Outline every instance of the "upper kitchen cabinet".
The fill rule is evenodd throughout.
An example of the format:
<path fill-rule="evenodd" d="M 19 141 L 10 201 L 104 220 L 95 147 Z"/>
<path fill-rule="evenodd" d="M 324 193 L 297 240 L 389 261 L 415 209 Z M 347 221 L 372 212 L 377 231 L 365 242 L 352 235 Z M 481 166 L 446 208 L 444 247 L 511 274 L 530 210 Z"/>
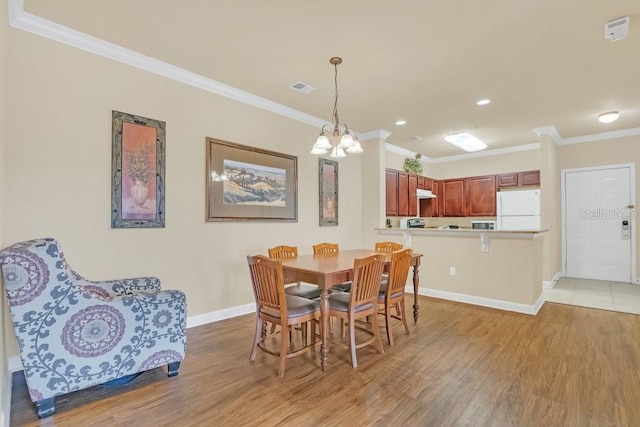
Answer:
<path fill-rule="evenodd" d="M 391 169 L 386 169 L 385 177 L 386 179 L 386 216 L 398 216 L 398 183 L 399 171 Z"/>
<path fill-rule="evenodd" d="M 500 174 L 496 176 L 497 180 L 497 184 L 498 188 L 503 188 L 518 187 L 518 173 L 514 172 L 510 173 Z"/>
<path fill-rule="evenodd" d="M 438 181 L 430 179 L 425 177 L 425 190 L 430 190 L 436 198 L 421 199 L 418 201 L 419 205 L 418 208 L 420 217 L 436 217 L 440 216 L 440 203 L 442 191 L 441 192 L 442 185 L 442 181 Z"/>
<path fill-rule="evenodd" d="M 398 216 L 409 216 L 409 173 L 402 171 L 398 171 Z M 415 190 L 414 193 L 415 196 Z"/>
<path fill-rule="evenodd" d="M 465 178 L 461 179 L 450 179 L 442 181 L 442 198 L 440 206 L 441 212 L 441 216 L 448 217 L 455 217 L 466 216 Z"/>
<path fill-rule="evenodd" d="M 540 170 L 531 170 L 533 171 L 515 172 L 496 175 L 498 189 L 514 188 L 532 186 L 540 186 Z"/>
<path fill-rule="evenodd" d="M 417 194 L 418 182 L 418 176 L 413 173 L 408 173 L 408 216 L 416 216 L 418 212 L 418 202 L 416 194 Z"/>
<path fill-rule="evenodd" d="M 470 177 L 465 179 L 466 207 L 466 216 L 496 216 L 496 195 L 497 187 L 496 183 L 497 179 L 495 175 L 488 175 L 490 176 Z"/>
<path fill-rule="evenodd" d="M 540 172 L 538 169 L 533 171 L 518 172 L 518 187 L 529 186 L 540 186 Z"/>

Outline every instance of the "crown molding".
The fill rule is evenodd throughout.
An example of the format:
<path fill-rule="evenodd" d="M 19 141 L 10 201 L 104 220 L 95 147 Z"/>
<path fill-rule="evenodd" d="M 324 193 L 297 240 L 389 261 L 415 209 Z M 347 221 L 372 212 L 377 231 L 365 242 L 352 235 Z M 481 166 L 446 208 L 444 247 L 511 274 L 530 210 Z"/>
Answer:
<path fill-rule="evenodd" d="M 590 142 L 613 139 L 640 135 L 640 127 L 638 128 L 634 128 L 624 129 L 613 131 L 604 132 L 596 134 L 579 136 L 575 137 L 562 138 L 561 142 L 557 145 L 568 145 L 573 144 Z"/>
<path fill-rule="evenodd" d="M 379 130 L 368 131 L 370 132 L 360 133 L 358 134 L 358 138 L 360 141 L 364 141 L 374 139 L 382 139 L 386 140 L 391 134 L 391 132 L 381 129 L 377 129 Z"/>
<path fill-rule="evenodd" d="M 557 129 L 553 124 L 548 126 L 534 128 L 533 131 L 540 137 L 544 135 L 550 136 L 557 146 L 561 144 L 562 138 L 559 133 Z"/>
<path fill-rule="evenodd" d="M 391 152 L 409 157 L 414 157 L 417 153 L 407 149 L 388 143 L 385 143 L 385 150 Z M 426 155 L 422 155 L 421 161 L 425 162 L 425 158 L 429 159 Z"/>
<path fill-rule="evenodd" d="M 558 146 L 599 141 L 620 138 L 640 135 L 640 128 L 633 128 L 610 131 L 594 134 L 563 138 L 555 126 L 551 125 L 533 129 L 538 136 L 549 135 Z"/>
<path fill-rule="evenodd" d="M 8 0 L 9 22 L 11 26 L 109 59 L 194 87 L 249 105 L 319 128 L 329 122 L 325 120 L 225 84 L 123 47 L 92 36 L 42 18 L 24 11 L 24 2 L 20 0 Z"/>
<path fill-rule="evenodd" d="M 89 35 L 26 12 L 25 13 L 23 0 L 7 0 L 9 20 L 11 26 L 124 64 L 221 96 L 277 114 L 317 128 L 331 123 L 325 120 L 214 80 L 123 47 Z M 538 136 L 549 135 L 558 146 L 640 135 L 640 128 L 633 128 L 574 137 L 562 138 L 555 126 L 551 125 L 532 129 Z M 422 163 L 440 163 L 534 149 L 535 143 L 526 145 L 437 158 L 422 156 Z M 387 139 L 392 132 L 380 129 L 359 134 L 362 140 L 375 139 Z M 386 150 L 413 157 L 417 153 L 386 143 Z"/>
<path fill-rule="evenodd" d="M 437 158 L 430 158 L 428 163 L 441 163 L 471 159 L 505 154 L 526 151 L 536 150 L 540 149 L 540 143 L 530 143 L 532 144 L 521 145 L 496 149 L 488 150 L 443 157 Z"/>

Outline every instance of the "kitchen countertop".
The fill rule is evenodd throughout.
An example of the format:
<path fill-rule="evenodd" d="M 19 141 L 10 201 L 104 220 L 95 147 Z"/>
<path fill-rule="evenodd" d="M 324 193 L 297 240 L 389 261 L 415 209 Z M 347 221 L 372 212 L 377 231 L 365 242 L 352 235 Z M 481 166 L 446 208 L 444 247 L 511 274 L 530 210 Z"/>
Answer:
<path fill-rule="evenodd" d="M 424 228 L 395 228 L 375 228 L 377 232 L 384 235 L 400 235 L 404 237 L 406 247 L 412 247 L 412 237 L 430 236 L 434 237 L 469 238 L 479 238 L 483 252 L 489 252 L 489 239 L 522 239 L 531 240 L 539 238 L 549 230 L 545 229 L 528 231 L 526 230 L 491 230 L 464 228 L 454 229 Z"/>
<path fill-rule="evenodd" d="M 377 231 L 382 232 L 387 231 L 391 234 L 395 234 L 399 232 L 407 232 L 413 234 L 469 234 L 473 235 L 484 234 L 490 234 L 493 236 L 498 236 L 502 234 L 506 234 L 510 235 L 517 234 L 521 234 L 531 236 L 544 233 L 548 231 L 548 229 L 534 230 L 497 230 L 475 229 L 468 228 L 448 229 L 441 229 L 436 227 L 414 228 L 403 228 L 396 227 L 392 228 L 376 228 Z"/>

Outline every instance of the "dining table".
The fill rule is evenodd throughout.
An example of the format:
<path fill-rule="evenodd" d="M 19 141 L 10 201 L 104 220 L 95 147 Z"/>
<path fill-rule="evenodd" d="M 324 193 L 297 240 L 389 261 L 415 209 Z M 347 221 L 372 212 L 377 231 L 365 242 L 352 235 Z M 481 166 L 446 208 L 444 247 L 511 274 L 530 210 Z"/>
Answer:
<path fill-rule="evenodd" d="M 372 249 L 352 249 L 326 254 L 303 255 L 295 258 L 281 259 L 285 282 L 303 282 L 317 285 L 321 289 L 320 300 L 320 306 L 322 327 L 320 332 L 321 338 L 321 367 L 324 372 L 327 368 L 329 319 L 329 298 L 332 286 L 352 280 L 354 263 L 356 258 L 362 258 L 377 254 L 386 254 L 386 270 L 391 260 L 391 252 L 376 251 Z M 413 310 L 414 321 L 417 323 L 419 307 L 418 303 L 419 267 L 422 254 L 412 253 L 414 299 Z"/>

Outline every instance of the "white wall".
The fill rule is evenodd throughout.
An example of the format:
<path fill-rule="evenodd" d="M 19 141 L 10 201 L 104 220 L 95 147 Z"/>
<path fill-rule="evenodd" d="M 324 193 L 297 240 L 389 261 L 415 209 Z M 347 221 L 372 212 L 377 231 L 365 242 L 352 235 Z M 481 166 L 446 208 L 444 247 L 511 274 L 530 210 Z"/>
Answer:
<path fill-rule="evenodd" d="M 265 253 L 269 247 L 281 244 L 297 245 L 301 254 L 311 253 L 311 246 L 320 241 L 337 242 L 345 249 L 359 247 L 361 243 L 361 158 L 351 155 L 339 162 L 339 191 L 340 225 L 336 227 L 318 227 L 318 157 L 308 154 L 319 130 L 307 125 L 218 96 L 18 30 L 10 29 L 7 36 L 11 51 L 2 65 L 11 82 L 6 96 L 11 108 L 4 116 L 10 143 L 5 146 L 6 166 L 2 171 L 5 180 L 3 200 L 12 200 L 11 204 L 3 203 L 1 246 L 27 239 L 49 236 L 59 239 L 69 264 L 89 279 L 103 279 L 154 274 L 162 279 L 164 287 L 186 291 L 189 317 L 253 302 L 245 255 Z M 258 222 L 205 223 L 205 140 L 208 136 L 298 156 L 298 223 Z M 116 110 L 166 121 L 166 227 L 162 229 L 110 229 L 111 110 Z M 5 339 L 9 356 L 18 354 L 12 334 Z"/>
<path fill-rule="evenodd" d="M 4 149 L 6 142 L 6 108 L 7 98 L 6 94 L 7 84 L 6 76 L 7 52 L 7 35 L 8 31 L 7 18 L 7 6 L 5 1 L 1 1 L 0 4 L 0 243 L 3 242 L 4 223 L 3 218 L 4 209 L 7 204 L 4 195 L 6 164 L 4 153 Z M 3 289 L 0 293 L 0 319 L 2 319 L 3 324 L 0 330 L 0 427 L 8 425 L 9 414 L 7 413 L 8 407 L 5 407 L 5 401 L 8 396 L 6 389 L 10 383 L 10 375 L 6 375 L 5 371 L 6 367 L 6 357 L 4 333 L 5 323 L 7 323 L 5 311 L 6 311 L 5 293 Z"/>

